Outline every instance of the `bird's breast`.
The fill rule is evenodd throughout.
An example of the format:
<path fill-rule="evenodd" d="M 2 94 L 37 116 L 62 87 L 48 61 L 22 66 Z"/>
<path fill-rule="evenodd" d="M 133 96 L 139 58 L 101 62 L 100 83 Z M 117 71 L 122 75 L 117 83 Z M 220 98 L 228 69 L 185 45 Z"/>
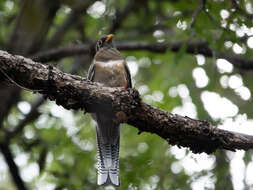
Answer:
<path fill-rule="evenodd" d="M 96 65 L 94 81 L 97 82 L 99 82 L 111 87 L 116 87 L 125 86 L 127 83 L 126 77 L 125 70 L 124 60 L 112 60 L 108 61 L 96 61 L 95 64 Z"/>

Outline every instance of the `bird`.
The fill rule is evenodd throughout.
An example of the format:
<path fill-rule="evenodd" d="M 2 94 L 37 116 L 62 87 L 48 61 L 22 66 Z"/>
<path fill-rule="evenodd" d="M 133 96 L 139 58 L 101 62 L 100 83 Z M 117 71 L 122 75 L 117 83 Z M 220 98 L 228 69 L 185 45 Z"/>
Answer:
<path fill-rule="evenodd" d="M 119 159 L 120 137 L 120 124 L 114 123 L 111 115 L 100 113 L 91 113 L 92 117 L 97 123 L 96 127 L 97 145 L 98 152 L 97 177 L 97 185 L 109 185 L 120 186 L 119 167 Z M 110 34 L 104 36 L 96 42 L 96 53 L 93 60 L 91 65 L 88 71 L 88 78 L 90 81 L 102 83 L 104 86 L 111 87 L 115 87 L 132 88 L 132 84 L 130 72 L 126 62 L 121 54 L 114 45 L 113 41 L 114 35 Z"/>

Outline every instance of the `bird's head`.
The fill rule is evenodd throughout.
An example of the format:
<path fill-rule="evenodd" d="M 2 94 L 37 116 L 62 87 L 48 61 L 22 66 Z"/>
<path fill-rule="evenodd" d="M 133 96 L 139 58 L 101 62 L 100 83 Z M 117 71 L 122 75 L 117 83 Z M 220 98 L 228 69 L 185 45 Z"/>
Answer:
<path fill-rule="evenodd" d="M 101 48 L 106 47 L 110 48 L 113 47 L 114 47 L 112 40 L 114 36 L 113 34 L 109 34 L 109 35 L 104 36 L 99 40 L 98 41 L 96 45 L 96 51 L 98 52 Z"/>

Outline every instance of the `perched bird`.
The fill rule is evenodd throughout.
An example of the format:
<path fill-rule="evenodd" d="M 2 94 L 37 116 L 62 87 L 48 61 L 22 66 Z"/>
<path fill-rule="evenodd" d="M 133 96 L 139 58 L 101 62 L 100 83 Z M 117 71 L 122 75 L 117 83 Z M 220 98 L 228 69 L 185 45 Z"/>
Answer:
<path fill-rule="evenodd" d="M 120 125 L 113 122 L 113 118 L 107 114 L 97 113 L 92 114 L 93 119 L 97 121 L 96 132 L 97 136 L 98 156 L 98 172 L 97 181 L 98 185 L 107 185 L 111 184 L 116 186 L 120 186 L 119 171 L 119 156 L 120 134 Z M 132 86 L 131 78 L 129 70 L 126 63 L 121 54 L 114 46 L 112 40 L 114 36 L 112 33 L 103 37 L 97 42 L 96 47 L 96 53 L 93 61 L 89 69 L 88 75 L 88 79 L 92 81 L 102 83 L 106 86 L 111 87 L 118 87 L 131 88 Z"/>

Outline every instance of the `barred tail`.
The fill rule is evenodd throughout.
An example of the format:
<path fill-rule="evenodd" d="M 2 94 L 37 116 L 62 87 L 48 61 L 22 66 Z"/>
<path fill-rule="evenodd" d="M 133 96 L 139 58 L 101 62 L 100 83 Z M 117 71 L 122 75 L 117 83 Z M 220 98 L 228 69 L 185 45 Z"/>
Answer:
<path fill-rule="evenodd" d="M 98 156 L 98 185 L 107 185 L 112 184 L 116 186 L 120 186 L 119 171 L 119 150 L 120 136 L 118 126 L 111 126 L 113 131 L 118 130 L 115 132 L 119 133 L 116 135 L 112 135 L 110 140 L 106 140 L 106 134 L 104 134 L 105 130 L 98 126 L 96 132 L 97 132 L 97 136 Z"/>

